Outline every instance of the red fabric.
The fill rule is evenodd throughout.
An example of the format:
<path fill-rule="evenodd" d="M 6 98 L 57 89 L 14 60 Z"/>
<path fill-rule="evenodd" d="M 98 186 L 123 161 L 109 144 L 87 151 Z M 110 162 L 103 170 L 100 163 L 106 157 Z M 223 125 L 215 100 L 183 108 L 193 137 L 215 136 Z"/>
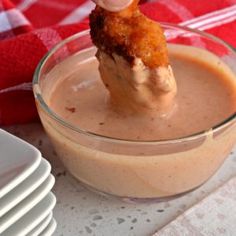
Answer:
<path fill-rule="evenodd" d="M 63 39 L 88 27 L 88 21 L 86 17 L 94 6 L 91 1 L 81 0 L 11 0 L 0 0 L 0 125 L 30 122 L 38 117 L 35 107 L 32 91 L 29 86 L 35 69 L 40 60 L 46 52 L 58 42 Z M 196 17 L 231 6 L 236 5 L 236 0 L 213 0 L 209 1 L 203 0 L 194 1 L 190 0 L 158 0 L 148 3 L 144 3 L 141 8 L 144 13 L 153 19 L 166 22 L 178 23 L 189 20 Z M 206 31 L 219 37 L 236 47 L 236 13 L 235 19 L 216 27 L 212 27 L 206 30 Z"/>

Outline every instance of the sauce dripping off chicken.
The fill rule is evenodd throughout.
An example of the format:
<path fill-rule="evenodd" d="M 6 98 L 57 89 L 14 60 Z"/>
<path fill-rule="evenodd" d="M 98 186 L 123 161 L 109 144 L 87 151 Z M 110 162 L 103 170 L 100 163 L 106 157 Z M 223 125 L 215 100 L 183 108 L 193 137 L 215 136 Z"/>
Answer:
<path fill-rule="evenodd" d="M 152 112 L 163 115 L 170 113 L 174 105 L 174 100 L 177 90 L 176 84 L 172 70 L 169 63 L 167 47 L 163 31 L 159 24 L 149 19 L 139 11 L 138 0 L 134 0 L 130 6 L 119 12 L 109 12 L 97 6 L 90 15 L 90 19 L 91 37 L 98 50 L 96 55 L 99 62 L 99 71 L 104 84 L 110 92 L 112 102 L 121 110 L 128 110 L 143 113 L 148 113 Z"/>

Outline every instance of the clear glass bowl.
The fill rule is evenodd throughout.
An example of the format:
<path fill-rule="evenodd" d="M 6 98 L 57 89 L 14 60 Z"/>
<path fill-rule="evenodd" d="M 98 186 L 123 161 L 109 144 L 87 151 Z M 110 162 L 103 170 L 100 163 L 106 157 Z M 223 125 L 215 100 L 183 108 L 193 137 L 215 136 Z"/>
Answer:
<path fill-rule="evenodd" d="M 81 54 L 81 61 L 94 57 L 96 51 L 90 39 L 88 30 L 68 38 L 57 45 L 42 59 L 35 72 L 33 84 L 33 89 L 39 114 L 43 125 L 64 165 L 73 176 L 89 187 L 100 192 L 123 198 L 146 200 L 147 199 L 161 199 L 176 196 L 196 188 L 202 184 L 212 176 L 221 165 L 233 147 L 236 141 L 236 119 L 234 114 L 226 120 L 222 120 L 221 124 L 206 131 L 183 138 L 161 141 L 134 141 L 117 139 L 103 136 L 89 132 L 69 123 L 51 110 L 47 102 L 58 78 L 50 79 L 49 72 L 63 61 L 72 55 Z M 231 47 L 221 40 L 207 34 L 197 31 L 174 25 L 163 23 L 162 25 L 169 43 L 188 45 L 206 49 L 220 58 L 235 72 L 236 55 Z M 86 51 L 86 57 L 82 56 Z"/>

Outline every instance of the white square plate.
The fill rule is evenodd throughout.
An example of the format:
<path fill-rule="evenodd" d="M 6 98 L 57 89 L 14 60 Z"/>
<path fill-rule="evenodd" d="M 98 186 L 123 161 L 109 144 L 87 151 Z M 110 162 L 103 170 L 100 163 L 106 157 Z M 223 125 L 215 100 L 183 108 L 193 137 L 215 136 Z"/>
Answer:
<path fill-rule="evenodd" d="M 53 213 L 51 212 L 50 211 L 49 215 L 45 216 L 47 217 L 43 219 L 42 222 L 39 223 L 34 229 L 29 232 L 26 236 L 37 236 L 45 230 L 51 221 L 53 216 Z"/>
<path fill-rule="evenodd" d="M 25 236 L 44 220 L 50 213 L 53 209 L 56 203 L 56 199 L 54 195 L 50 192 L 51 193 L 48 193 L 46 197 L 43 199 L 34 207 L 26 214 L 13 225 L 5 231 L 4 231 L 3 235 L 6 236 L 11 236 L 15 235 L 20 236 Z"/>
<path fill-rule="evenodd" d="M 12 135 L 1 129 L 0 130 L 0 198 L 1 198 L 15 187 L 25 179 L 39 166 L 41 159 L 41 154 L 38 149 L 34 147 L 26 142 Z"/>
<path fill-rule="evenodd" d="M 57 224 L 54 218 L 53 218 L 47 227 L 40 235 L 41 236 L 51 236 L 54 232 L 57 226 Z"/>
<path fill-rule="evenodd" d="M 49 177 L 31 194 L 29 196 L 8 212 L 2 217 L 0 219 L 0 234 L 8 228 L 18 220 L 21 218 L 34 207 L 49 193 L 53 186 L 55 182 L 55 178 L 51 175 L 49 175 Z M 5 231 L 4 234 L 5 236 Z M 11 234 L 14 235 L 16 234 Z"/>
<path fill-rule="evenodd" d="M 21 183 L 15 187 L 15 188 L 5 195 L 0 199 L 0 218 L 19 203 L 28 196 L 37 188 L 44 182 L 49 175 L 51 170 L 51 167 L 49 163 L 44 159 L 42 159 L 40 164 L 38 168 Z"/>

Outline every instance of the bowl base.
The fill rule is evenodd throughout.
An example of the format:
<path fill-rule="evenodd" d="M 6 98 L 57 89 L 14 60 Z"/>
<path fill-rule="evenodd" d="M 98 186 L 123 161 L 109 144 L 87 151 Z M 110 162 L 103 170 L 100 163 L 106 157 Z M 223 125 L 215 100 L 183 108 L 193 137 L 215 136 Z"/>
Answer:
<path fill-rule="evenodd" d="M 116 199 L 123 202 L 128 203 L 155 203 L 169 201 L 183 196 L 191 192 L 192 192 L 202 186 L 205 182 L 187 191 L 170 196 L 163 197 L 145 198 L 125 197 L 119 196 L 105 192 L 104 192 L 93 187 L 83 182 L 78 179 L 73 175 L 67 171 L 67 176 L 69 181 L 73 186 L 77 188 L 78 186 L 78 184 L 88 190 L 96 194 L 107 198 Z"/>

